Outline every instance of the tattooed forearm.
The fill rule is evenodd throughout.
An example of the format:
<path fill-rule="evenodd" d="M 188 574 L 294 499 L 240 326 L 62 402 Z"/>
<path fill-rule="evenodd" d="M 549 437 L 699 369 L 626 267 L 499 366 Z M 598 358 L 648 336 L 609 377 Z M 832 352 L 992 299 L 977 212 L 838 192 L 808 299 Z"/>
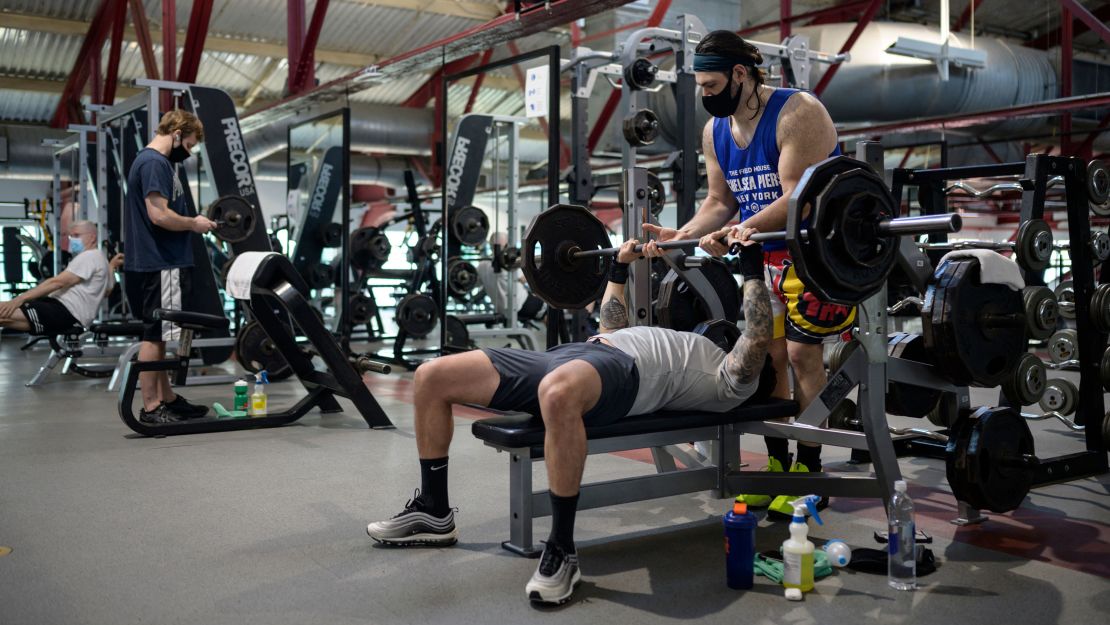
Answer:
<path fill-rule="evenodd" d="M 623 301 L 617 297 L 610 297 L 602 303 L 600 310 L 600 329 L 608 331 L 619 329 L 628 326 L 628 319 L 626 307 Z"/>
<path fill-rule="evenodd" d="M 747 280 L 744 284 L 743 302 L 746 325 L 744 332 L 727 357 L 727 370 L 739 383 L 748 384 L 758 379 L 764 365 L 765 360 L 773 335 L 773 316 L 771 308 L 769 292 L 763 280 Z"/>

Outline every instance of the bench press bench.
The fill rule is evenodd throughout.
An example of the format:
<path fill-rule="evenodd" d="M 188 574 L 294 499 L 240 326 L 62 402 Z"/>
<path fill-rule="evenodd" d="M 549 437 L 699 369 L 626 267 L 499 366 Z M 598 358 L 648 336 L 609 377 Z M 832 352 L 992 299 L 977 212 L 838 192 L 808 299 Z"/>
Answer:
<path fill-rule="evenodd" d="M 717 491 L 719 497 L 727 496 L 727 474 L 740 457 L 738 432 L 731 425 L 797 415 L 800 406 L 795 401 L 766 399 L 744 404 L 729 412 L 663 412 L 627 417 L 611 424 L 586 428 L 588 455 L 645 448 L 653 448 L 696 441 L 715 441 L 710 464 L 682 469 L 660 464 L 660 472 L 650 475 L 581 484 L 578 510 L 709 490 Z M 490 410 L 499 416 L 477 421 L 472 426 L 472 434 L 489 446 L 509 453 L 510 489 L 510 539 L 501 543 L 504 548 L 520 555 L 535 557 L 543 551 L 533 544 L 533 519 L 551 514 L 548 490 L 532 491 L 532 463 L 543 458 L 544 426 L 541 417 L 520 413 L 503 413 Z"/>

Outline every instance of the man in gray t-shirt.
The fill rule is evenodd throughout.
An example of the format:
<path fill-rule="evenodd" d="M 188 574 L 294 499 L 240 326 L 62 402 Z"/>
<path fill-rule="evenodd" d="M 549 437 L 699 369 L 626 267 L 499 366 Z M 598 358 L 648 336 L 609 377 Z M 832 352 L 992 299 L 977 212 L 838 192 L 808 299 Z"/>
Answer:
<path fill-rule="evenodd" d="M 69 226 L 69 250 L 73 257 L 63 271 L 7 302 L 0 302 L 0 327 L 46 335 L 57 335 L 71 331 L 78 326 L 86 328 L 93 322 L 103 299 L 115 284 L 113 271 L 117 271 L 123 263 L 123 254 L 118 254 L 109 262 L 105 255 L 97 246 L 97 226 L 90 221 L 77 221 Z"/>
<path fill-rule="evenodd" d="M 396 545 L 452 545 L 458 537 L 447 493 L 447 454 L 454 430 L 452 405 L 476 404 L 507 411 L 523 411 L 542 416 L 545 426 L 544 456 L 547 467 L 553 526 L 538 568 L 526 586 L 526 595 L 535 602 L 560 603 L 569 598 L 581 576 L 573 540 L 573 524 L 587 448 L 585 426 L 610 423 L 627 415 L 662 410 L 729 411 L 755 395 L 758 386 L 768 394 L 775 382 L 761 379 L 773 333 L 773 319 L 760 246 L 747 240 L 753 229 L 735 233 L 744 242 L 739 257 L 743 283 L 746 330 L 727 354 L 705 336 L 654 327 L 629 327 L 624 293 L 629 263 L 637 257 L 634 239 L 623 244 L 611 270 L 600 310 L 601 333 L 585 343 L 559 345 L 545 352 L 509 349 L 484 349 L 442 357 L 419 366 L 414 377 L 415 429 L 421 467 L 421 489 L 400 514 L 368 525 L 367 532 L 374 541 Z"/>

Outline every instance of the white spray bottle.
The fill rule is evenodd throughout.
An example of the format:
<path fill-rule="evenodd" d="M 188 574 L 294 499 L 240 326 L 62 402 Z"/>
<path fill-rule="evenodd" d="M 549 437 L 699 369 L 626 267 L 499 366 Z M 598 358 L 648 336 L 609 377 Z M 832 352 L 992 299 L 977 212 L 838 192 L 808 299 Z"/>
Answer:
<path fill-rule="evenodd" d="M 814 586 L 814 544 L 808 540 L 808 527 L 806 513 L 812 515 L 819 525 L 824 525 L 815 506 L 820 499 L 815 494 L 797 498 L 793 503 L 794 511 L 792 521 L 789 527 L 790 538 L 782 544 L 784 569 L 783 578 L 783 586 L 788 589 L 796 588 L 803 592 L 811 591 Z"/>

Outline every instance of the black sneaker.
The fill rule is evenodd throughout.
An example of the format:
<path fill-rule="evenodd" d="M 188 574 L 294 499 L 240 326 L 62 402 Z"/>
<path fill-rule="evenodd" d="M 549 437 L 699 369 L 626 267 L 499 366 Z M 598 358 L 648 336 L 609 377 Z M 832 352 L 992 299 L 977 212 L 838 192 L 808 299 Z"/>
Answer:
<path fill-rule="evenodd" d="M 568 553 L 559 546 L 547 542 L 538 568 L 526 586 L 526 594 L 531 601 L 543 603 L 560 604 L 568 601 L 575 587 L 581 581 L 581 576 L 576 553 Z"/>
<path fill-rule="evenodd" d="M 445 516 L 437 516 L 427 511 L 425 502 L 421 497 L 417 488 L 412 499 L 407 502 L 404 510 L 388 520 L 370 523 L 367 527 L 367 533 L 373 540 L 387 545 L 402 546 L 428 545 L 433 546 L 448 546 L 457 543 L 457 530 L 454 523 L 454 510 L 449 509 Z"/>
<path fill-rule="evenodd" d="M 148 424 L 163 424 L 180 422 L 186 419 L 178 414 L 167 408 L 166 404 L 162 403 L 154 411 L 147 411 L 144 409 L 140 409 L 138 419 L 140 422 Z"/>
<path fill-rule="evenodd" d="M 210 409 L 206 406 L 193 404 L 188 402 L 184 397 L 178 394 L 174 400 L 165 404 L 172 412 L 184 419 L 194 419 L 206 417 Z"/>

